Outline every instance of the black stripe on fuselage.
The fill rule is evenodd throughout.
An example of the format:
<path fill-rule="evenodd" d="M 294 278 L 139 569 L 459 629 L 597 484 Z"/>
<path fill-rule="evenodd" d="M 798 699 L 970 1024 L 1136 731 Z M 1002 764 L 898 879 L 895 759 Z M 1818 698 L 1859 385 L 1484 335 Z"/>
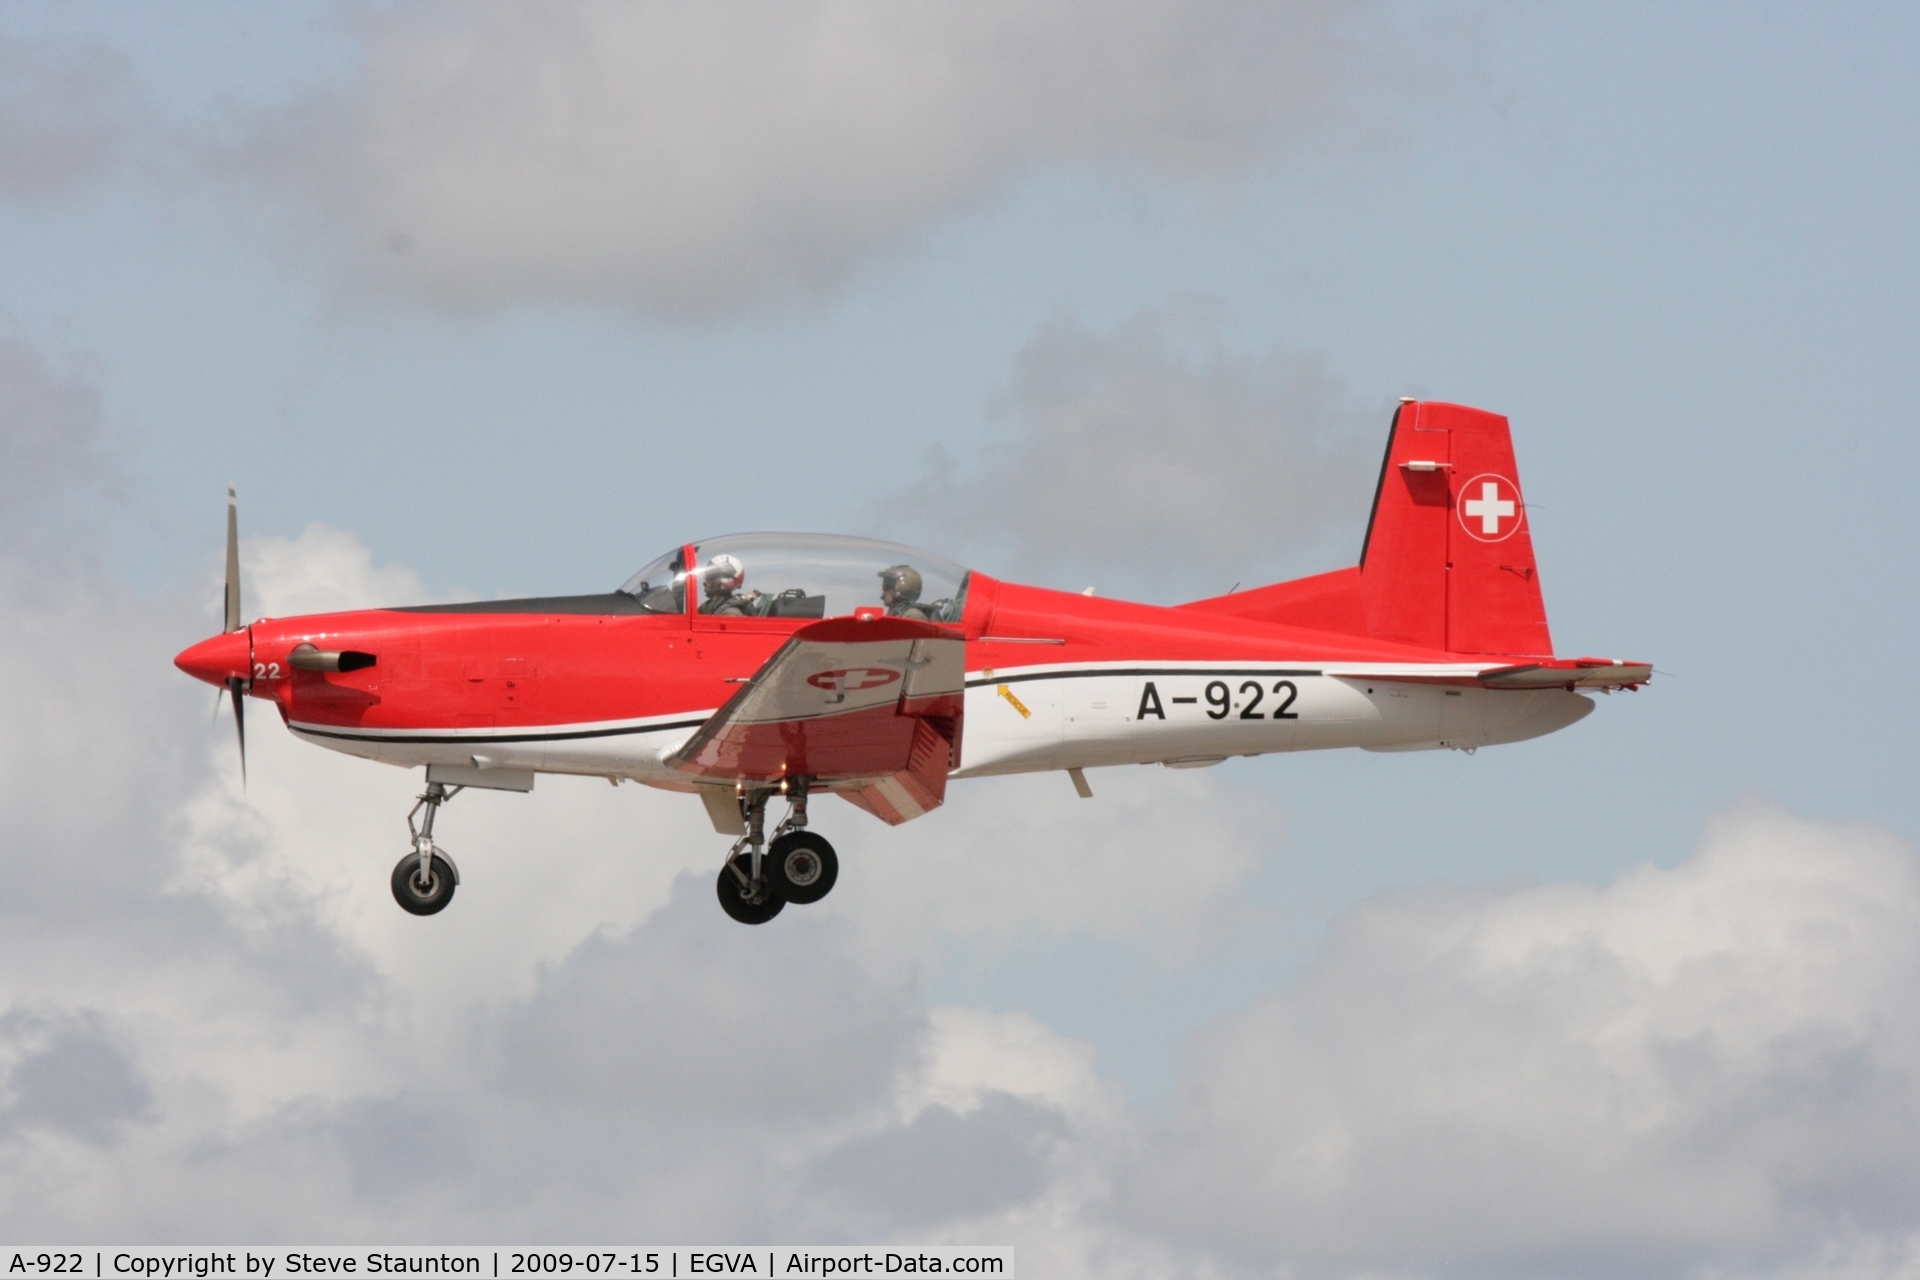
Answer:
<path fill-rule="evenodd" d="M 1319 669 L 1268 668 L 1222 668 L 1143 667 L 1055 670 L 1001 676 L 973 678 L 966 681 L 966 687 L 971 688 L 1044 680 L 1102 677 L 1151 677 L 1200 676 L 1226 677 L 1241 676 L 1268 677 L 1318 677 L 1324 673 Z"/>
<path fill-rule="evenodd" d="M 305 735 L 374 743 L 457 745 L 462 744 L 498 744 L 573 740 L 633 735 L 697 727 L 707 722 L 702 718 L 649 725 L 607 729 L 491 735 L 487 736 L 431 734 L 407 735 L 376 735 L 335 730 L 324 730 L 301 726 L 288 726 L 295 732 Z"/>
<path fill-rule="evenodd" d="M 399 612 L 457 614 L 534 614 L 624 616 L 681 616 L 677 614 L 662 615 L 646 608 L 633 596 L 619 591 L 597 594 L 514 599 L 493 601 L 396 607 L 388 610 Z"/>

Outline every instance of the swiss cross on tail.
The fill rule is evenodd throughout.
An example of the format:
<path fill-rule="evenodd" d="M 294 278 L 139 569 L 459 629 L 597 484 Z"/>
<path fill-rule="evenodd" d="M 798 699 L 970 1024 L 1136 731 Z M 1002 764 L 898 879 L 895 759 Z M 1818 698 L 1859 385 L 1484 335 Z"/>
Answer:
<path fill-rule="evenodd" d="M 1461 486 L 1458 510 L 1461 525 L 1468 534 L 1478 540 L 1488 542 L 1504 541 L 1520 528 L 1524 515 L 1517 488 L 1507 477 L 1492 473 L 1484 473 L 1474 477 Z"/>

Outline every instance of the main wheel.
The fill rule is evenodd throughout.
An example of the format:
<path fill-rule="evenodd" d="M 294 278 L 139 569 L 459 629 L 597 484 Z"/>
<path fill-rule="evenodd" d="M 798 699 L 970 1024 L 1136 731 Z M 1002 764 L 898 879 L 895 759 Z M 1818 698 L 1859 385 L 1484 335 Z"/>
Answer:
<path fill-rule="evenodd" d="M 419 878 L 419 857 L 410 853 L 396 865 L 391 878 L 391 888 L 397 903 L 409 913 L 422 916 L 431 915 L 443 910 L 450 902 L 456 888 L 456 876 L 452 865 L 439 854 L 431 855 L 428 874 L 424 882 Z"/>
<path fill-rule="evenodd" d="M 837 855 L 826 839 L 809 831 L 795 830 L 780 836 L 771 843 L 763 863 L 764 872 L 775 892 L 790 903 L 809 904 L 824 898 L 837 881 Z"/>
<path fill-rule="evenodd" d="M 773 888 L 765 871 L 764 858 L 762 878 L 749 888 L 743 884 L 750 870 L 750 856 L 744 853 L 735 857 L 719 872 L 717 893 L 721 906 L 728 916 L 739 923 L 753 925 L 763 924 L 778 915 L 785 905 L 785 900 Z"/>

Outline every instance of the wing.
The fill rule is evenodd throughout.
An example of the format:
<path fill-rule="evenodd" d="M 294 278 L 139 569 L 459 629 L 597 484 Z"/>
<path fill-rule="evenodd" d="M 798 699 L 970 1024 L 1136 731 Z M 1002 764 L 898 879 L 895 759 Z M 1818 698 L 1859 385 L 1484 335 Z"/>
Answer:
<path fill-rule="evenodd" d="M 907 821 L 943 803 L 947 772 L 959 764 L 964 690 L 964 642 L 958 631 L 917 620 L 883 617 L 830 619 L 801 628 L 667 762 L 678 770 L 707 781 L 774 783 L 787 776 L 809 776 L 815 789 L 837 791 L 892 824 Z"/>

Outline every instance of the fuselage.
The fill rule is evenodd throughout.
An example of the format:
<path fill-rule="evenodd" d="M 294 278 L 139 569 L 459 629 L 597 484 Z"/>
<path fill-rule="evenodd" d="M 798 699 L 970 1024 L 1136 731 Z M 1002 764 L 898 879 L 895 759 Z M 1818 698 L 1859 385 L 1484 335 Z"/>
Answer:
<path fill-rule="evenodd" d="M 1473 676 L 1512 659 L 1455 654 L 1375 639 L 1005 583 L 974 572 L 955 628 L 966 640 L 964 727 L 955 777 L 1130 764 L 1206 765 L 1233 756 L 1343 747 L 1389 750 L 1480 746 L 1531 738 L 1567 726 L 1591 711 L 1591 700 L 1568 689 L 1486 689 Z M 805 623 L 805 619 L 648 613 L 612 592 L 606 596 L 351 612 L 259 620 L 224 640 L 233 656 L 244 638 L 250 695 L 274 702 L 292 732 L 316 745 L 409 768 L 431 764 L 605 776 L 687 791 L 691 780 L 665 762 Z M 374 663 L 350 672 L 300 669 L 293 652 L 301 646 L 374 655 Z"/>

